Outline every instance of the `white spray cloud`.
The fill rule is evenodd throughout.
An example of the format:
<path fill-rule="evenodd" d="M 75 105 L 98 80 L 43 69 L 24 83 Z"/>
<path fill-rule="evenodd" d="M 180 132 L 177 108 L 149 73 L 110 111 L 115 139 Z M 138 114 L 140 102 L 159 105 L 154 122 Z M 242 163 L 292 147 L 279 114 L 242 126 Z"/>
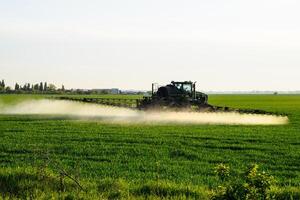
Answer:
<path fill-rule="evenodd" d="M 243 114 L 231 112 L 227 113 L 212 113 L 190 112 L 159 111 L 145 112 L 131 109 L 91 104 L 58 100 L 33 100 L 21 102 L 15 105 L 0 105 L 0 114 L 28 114 L 51 115 L 64 115 L 89 119 L 91 118 L 95 119 L 99 119 L 106 122 L 119 123 L 152 123 L 156 124 L 165 123 L 192 124 L 224 124 L 247 125 L 279 125 L 288 123 L 288 118 L 284 116 L 250 114 Z"/>

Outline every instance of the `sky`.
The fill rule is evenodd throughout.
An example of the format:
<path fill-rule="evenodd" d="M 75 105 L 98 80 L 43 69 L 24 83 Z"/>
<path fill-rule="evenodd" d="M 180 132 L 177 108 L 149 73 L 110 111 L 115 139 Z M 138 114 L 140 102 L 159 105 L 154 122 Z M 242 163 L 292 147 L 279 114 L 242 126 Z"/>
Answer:
<path fill-rule="evenodd" d="M 249 1 L 233 0 L 150 0 L 48 0 L 0 0 L 0 79 L 5 79 L 7 84 L 13 86 L 16 82 L 20 83 L 45 81 L 58 85 L 64 84 L 66 88 L 112 88 L 146 90 L 150 90 L 152 81 L 162 85 L 174 80 L 182 81 L 186 80 L 197 81 L 197 87 L 199 91 L 300 90 L 300 1 L 294 0 L 253 0 Z"/>

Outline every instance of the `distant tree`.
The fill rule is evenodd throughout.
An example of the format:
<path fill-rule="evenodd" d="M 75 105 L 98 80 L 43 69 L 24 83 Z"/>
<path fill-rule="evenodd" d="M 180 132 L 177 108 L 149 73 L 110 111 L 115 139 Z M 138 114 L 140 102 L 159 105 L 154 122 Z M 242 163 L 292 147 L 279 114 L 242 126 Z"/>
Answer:
<path fill-rule="evenodd" d="M 31 90 L 31 86 L 30 83 L 27 83 L 27 91 L 30 91 Z"/>
<path fill-rule="evenodd" d="M 39 91 L 43 91 L 43 84 L 44 83 L 40 82 L 39 89 Z"/>
<path fill-rule="evenodd" d="M 27 84 L 24 84 L 23 86 L 23 90 L 26 91 L 27 91 Z"/>
<path fill-rule="evenodd" d="M 5 89 L 5 91 L 9 93 L 10 91 L 11 93 L 11 89 L 8 85 Z"/>
<path fill-rule="evenodd" d="M 20 88 L 20 86 L 17 82 L 15 85 L 15 89 L 17 92 Z"/>
<path fill-rule="evenodd" d="M 44 91 L 47 91 L 48 89 L 47 82 L 45 82 L 44 85 Z"/>
<path fill-rule="evenodd" d="M 49 84 L 49 88 L 48 86 L 49 91 L 55 91 L 56 90 L 56 86 L 53 84 Z"/>
<path fill-rule="evenodd" d="M 39 84 L 36 84 L 33 86 L 33 90 L 38 91 L 39 89 Z"/>
<path fill-rule="evenodd" d="M 0 80 L 0 90 L 1 92 L 5 92 L 5 84 L 3 79 L 1 82 Z"/>
<path fill-rule="evenodd" d="M 64 91 L 65 91 L 65 88 L 63 84 L 61 90 Z"/>
<path fill-rule="evenodd" d="M 4 88 L 5 88 L 5 83 L 3 79 L 1 82 L 1 87 Z"/>

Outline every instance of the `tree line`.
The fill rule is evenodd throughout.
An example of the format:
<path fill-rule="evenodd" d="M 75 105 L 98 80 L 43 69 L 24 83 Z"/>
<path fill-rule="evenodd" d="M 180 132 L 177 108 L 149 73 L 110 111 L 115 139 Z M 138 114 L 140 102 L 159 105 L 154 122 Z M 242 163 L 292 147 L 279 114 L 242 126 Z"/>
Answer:
<path fill-rule="evenodd" d="M 53 84 L 49 84 L 46 82 L 34 83 L 36 84 L 27 83 L 23 84 L 15 83 L 14 87 L 6 86 L 5 81 L 0 79 L 0 94 L 53 94 L 78 94 L 91 95 L 104 94 L 102 95 L 109 94 L 138 94 L 140 95 L 145 93 L 141 91 L 133 92 L 127 91 L 122 91 L 116 88 L 112 89 L 65 89 L 64 85 L 60 86 L 62 87 L 57 87 Z M 147 92 L 150 93 L 152 92 Z"/>
<path fill-rule="evenodd" d="M 49 84 L 46 82 L 42 82 L 33 84 L 27 83 L 23 84 L 15 83 L 14 88 L 10 88 L 12 87 L 6 85 L 4 80 L 0 81 L 0 93 L 63 93 L 66 91 L 64 85 L 63 85 L 59 88 L 57 87 L 53 84 Z"/>

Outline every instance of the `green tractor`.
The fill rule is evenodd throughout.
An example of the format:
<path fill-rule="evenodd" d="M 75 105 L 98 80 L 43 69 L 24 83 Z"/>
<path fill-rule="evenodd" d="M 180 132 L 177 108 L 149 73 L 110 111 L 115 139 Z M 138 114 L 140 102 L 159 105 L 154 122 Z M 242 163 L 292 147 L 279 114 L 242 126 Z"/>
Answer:
<path fill-rule="evenodd" d="M 165 86 L 157 87 L 157 84 L 152 84 L 152 91 L 151 96 L 143 98 L 139 103 L 138 108 L 143 109 L 164 108 L 187 109 L 191 108 L 202 109 L 209 109 L 212 107 L 208 103 L 208 95 L 196 91 L 196 83 L 191 81 L 185 81 L 181 82 L 173 81 L 171 83 Z"/>

